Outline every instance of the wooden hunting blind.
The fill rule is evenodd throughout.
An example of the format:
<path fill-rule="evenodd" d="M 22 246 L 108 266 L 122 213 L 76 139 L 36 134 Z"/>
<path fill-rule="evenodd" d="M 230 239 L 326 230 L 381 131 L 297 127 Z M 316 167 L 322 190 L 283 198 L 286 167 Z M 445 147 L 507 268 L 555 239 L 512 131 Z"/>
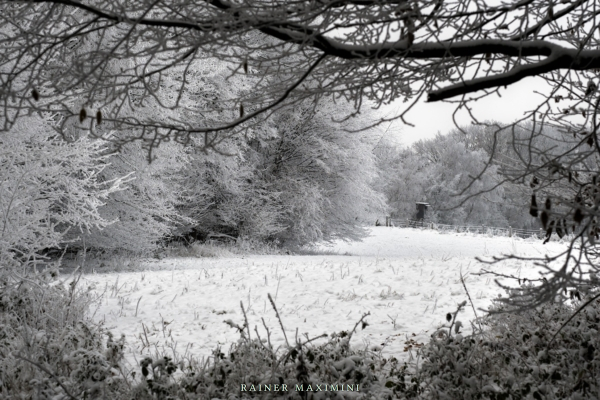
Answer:
<path fill-rule="evenodd" d="M 428 207 L 429 207 L 429 203 L 423 202 L 416 202 L 416 206 L 417 212 L 416 219 L 419 220 L 423 220 L 425 217 L 425 213 Z"/>

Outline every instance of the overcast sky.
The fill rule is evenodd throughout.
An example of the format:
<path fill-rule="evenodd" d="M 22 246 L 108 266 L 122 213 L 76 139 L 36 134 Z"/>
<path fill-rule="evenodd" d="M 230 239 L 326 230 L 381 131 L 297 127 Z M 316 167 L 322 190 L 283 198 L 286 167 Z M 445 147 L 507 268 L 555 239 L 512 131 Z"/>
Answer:
<path fill-rule="evenodd" d="M 502 122 L 510 122 L 523 116 L 524 112 L 530 110 L 543 101 L 543 97 L 533 91 L 543 91 L 545 84 L 540 78 L 527 78 L 505 89 L 501 89 L 501 97 L 494 95 L 471 105 L 478 120 L 496 120 Z M 421 139 L 426 139 L 434 137 L 439 132 L 446 135 L 454 126 L 452 119 L 455 105 L 444 103 L 427 103 L 422 101 L 411 110 L 406 119 L 415 125 L 415 127 L 406 126 L 400 121 L 392 123 L 387 135 L 393 135 L 402 145 L 409 145 Z M 464 110 L 460 110 L 459 117 L 459 124 L 470 124 L 470 119 Z M 406 107 L 404 103 L 398 100 L 398 104 L 390 106 L 386 111 L 392 113 L 397 113 L 399 107 Z"/>

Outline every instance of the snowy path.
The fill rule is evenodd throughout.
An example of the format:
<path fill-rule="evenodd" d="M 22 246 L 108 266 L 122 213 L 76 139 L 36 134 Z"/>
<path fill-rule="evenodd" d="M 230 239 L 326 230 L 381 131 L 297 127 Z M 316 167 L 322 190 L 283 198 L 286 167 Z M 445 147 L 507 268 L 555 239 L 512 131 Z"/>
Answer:
<path fill-rule="evenodd" d="M 322 256 L 251 256 L 234 258 L 172 259 L 147 262 L 148 271 L 131 273 L 85 275 L 82 280 L 103 298 L 94 311 L 94 319 L 103 321 L 118 337 L 123 332 L 127 337 L 131 360 L 143 354 L 153 354 L 156 348 L 176 349 L 180 355 L 208 356 L 219 344 L 225 350 L 239 338 L 239 334 L 222 321 L 230 320 L 241 325 L 243 321 L 240 300 L 246 308 L 253 336 L 255 325 L 263 339 L 267 335 L 261 321 L 263 317 L 272 334 L 272 342 L 277 345 L 284 344 L 283 335 L 267 298 L 268 292 L 274 297 L 290 341 L 294 340 L 297 328 L 300 335 L 308 333 L 309 337 L 351 329 L 363 313 L 370 312 L 368 329 L 358 331 L 353 340 L 355 346 L 383 347 L 383 354 L 401 359 L 408 354 L 404 351 L 407 336 L 418 342 L 425 342 L 432 333 L 466 296 L 459 279 L 459 270 L 466 274 L 479 271 L 481 266 L 473 257 L 514 253 L 531 256 L 558 252 L 564 248 L 563 244 L 552 242 L 543 246 L 540 241 L 455 234 L 440 234 L 433 231 L 381 227 L 373 229 L 373 234 L 362 242 L 336 244 L 333 248 L 340 255 Z M 490 278 L 469 275 L 467 285 L 476 307 L 484 308 L 501 292 Z M 519 261 L 513 261 L 494 268 L 507 274 L 535 277 L 537 272 Z M 460 319 L 467 325 L 473 314 L 469 306 Z"/>

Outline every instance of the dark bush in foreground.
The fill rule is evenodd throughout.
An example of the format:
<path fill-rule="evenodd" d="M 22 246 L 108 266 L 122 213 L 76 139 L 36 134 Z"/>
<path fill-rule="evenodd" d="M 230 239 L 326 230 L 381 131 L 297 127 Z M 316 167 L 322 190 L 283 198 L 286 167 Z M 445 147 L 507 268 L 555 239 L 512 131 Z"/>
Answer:
<path fill-rule="evenodd" d="M 548 304 L 540 308 L 516 314 L 510 313 L 493 314 L 484 320 L 483 333 L 464 337 L 459 334 L 448 334 L 447 330 L 439 331 L 422 350 L 423 363 L 417 374 L 423 392 L 419 397 L 430 399 L 489 399 L 493 400 L 508 399 L 600 399 L 600 356 L 597 350 L 600 345 L 600 337 L 598 333 L 600 318 L 600 300 L 594 300 L 560 329 L 580 306 L 593 298 L 591 293 L 570 305 L 562 304 Z M 492 309 L 497 312 L 503 309 L 496 303 Z"/>

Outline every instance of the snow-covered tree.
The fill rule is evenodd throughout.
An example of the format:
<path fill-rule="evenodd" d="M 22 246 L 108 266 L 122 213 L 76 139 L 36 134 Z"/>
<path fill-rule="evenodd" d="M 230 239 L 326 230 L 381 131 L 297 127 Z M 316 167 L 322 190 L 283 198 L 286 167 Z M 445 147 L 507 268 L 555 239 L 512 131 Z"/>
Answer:
<path fill-rule="evenodd" d="M 434 139 L 418 141 L 411 148 L 398 150 L 396 156 L 392 159 L 393 169 L 388 167 L 386 171 L 386 194 L 394 215 L 400 218 L 411 219 L 415 217 L 415 201 L 425 201 L 431 204 L 431 209 L 428 213 L 429 217 L 436 222 L 461 225 L 491 225 L 506 226 L 507 222 L 501 211 L 503 199 L 503 188 L 498 186 L 497 166 L 490 166 L 481 174 L 490 157 L 483 150 L 469 149 L 464 144 L 447 135 L 438 134 Z"/>
<path fill-rule="evenodd" d="M 392 218 L 411 219 L 415 216 L 415 202 L 427 201 L 426 190 L 434 178 L 431 174 L 428 161 L 419 156 L 411 149 L 404 149 L 395 147 L 385 148 L 390 144 L 380 143 L 377 152 L 377 160 L 381 175 L 379 182 L 382 192 L 385 194 Z M 435 216 L 435 210 L 429 210 L 428 216 Z"/>
<path fill-rule="evenodd" d="M 203 240 L 215 235 L 226 235 L 232 238 L 242 236 L 258 240 L 266 240 L 283 228 L 278 223 L 281 211 L 278 201 L 279 193 L 270 190 L 254 175 L 255 163 L 244 154 L 247 150 L 242 143 L 229 143 L 225 148 L 229 152 L 228 156 L 213 153 L 207 154 L 191 146 L 191 162 L 180 172 L 178 180 L 181 190 L 182 202 L 180 209 L 191 221 L 179 229 L 179 235 L 191 235 L 194 239 Z"/>
<path fill-rule="evenodd" d="M 365 221 L 374 222 L 374 215 L 384 209 L 383 199 L 373 186 L 377 171 L 374 161 L 372 140 L 363 132 L 348 132 L 357 122 L 338 125 L 331 118 L 343 105 L 308 105 L 301 108 L 282 110 L 262 130 L 246 140 L 232 140 L 220 148 L 230 156 L 202 152 L 202 143 L 190 147 L 192 161 L 181 172 L 180 184 L 185 201 L 181 208 L 183 213 L 195 221 L 186 228 L 202 239 L 214 234 L 224 234 L 234 237 L 240 236 L 262 240 L 276 240 L 290 244 L 303 244 L 325 239 L 359 237 Z"/>
<path fill-rule="evenodd" d="M 70 244 L 71 247 L 101 250 L 123 250 L 144 254 L 156 249 L 182 225 L 190 223 L 190 219 L 181 215 L 177 208 L 183 201 L 177 181 L 180 170 L 188 165 L 188 157 L 181 146 L 169 142 L 154 151 L 155 160 L 148 164 L 146 151 L 142 149 L 139 141 L 122 146 L 119 152 L 114 153 L 107 159 L 108 165 L 100 175 L 103 180 L 109 181 L 119 176 L 127 175 L 129 179 L 125 190 L 113 193 L 105 199 L 104 205 L 97 210 L 103 218 L 115 222 L 101 229 L 94 228 L 79 236 L 79 240 Z"/>
<path fill-rule="evenodd" d="M 82 138 L 71 143 L 65 142 L 42 118 L 32 117 L 18 120 L 11 131 L 0 136 L 0 259 L 3 267 L 13 262 L 26 262 L 39 257 L 42 250 L 62 246 L 68 239 L 75 240 L 93 230 L 106 229 L 113 221 L 104 217 L 100 211 L 108 197 L 123 189 L 128 178 L 119 175 L 109 180 L 100 178 L 107 165 L 108 156 L 102 142 Z"/>
<path fill-rule="evenodd" d="M 263 156 L 257 171 L 274 191 L 280 193 L 280 203 L 283 211 L 281 221 L 285 229 L 276 236 L 281 240 L 302 243 L 339 238 L 346 239 L 359 237 L 363 233 L 361 226 L 366 222 L 374 223 L 376 215 L 381 215 L 385 209 L 383 198 L 374 188 L 378 172 L 373 151 L 375 143 L 374 132 L 363 132 L 356 118 L 338 124 L 334 122 L 337 115 L 343 114 L 349 105 L 342 102 L 335 104 L 323 98 L 318 104 L 300 107 L 281 113 L 274 118 L 273 123 L 278 132 L 276 136 L 259 143 L 258 152 Z"/>

